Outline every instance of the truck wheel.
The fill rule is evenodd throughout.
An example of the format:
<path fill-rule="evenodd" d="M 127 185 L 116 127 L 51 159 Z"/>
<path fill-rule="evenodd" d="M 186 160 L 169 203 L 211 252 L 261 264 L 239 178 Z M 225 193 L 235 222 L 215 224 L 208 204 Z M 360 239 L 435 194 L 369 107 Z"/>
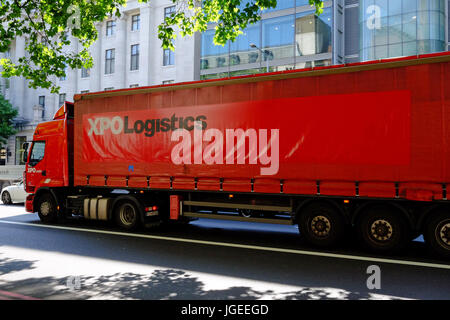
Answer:
<path fill-rule="evenodd" d="M 139 219 L 139 214 L 138 209 L 134 203 L 130 201 L 121 201 L 117 206 L 115 212 L 115 219 L 118 226 L 123 229 L 128 230 L 133 230 L 137 228 Z"/>
<path fill-rule="evenodd" d="M 304 209 L 302 210 L 299 221 L 299 229 L 300 233 L 310 244 L 321 247 L 330 247 L 338 244 L 343 239 L 345 228 L 344 220 L 340 213 L 332 205 L 325 203 L 314 203 L 309 205 Z"/>
<path fill-rule="evenodd" d="M 373 251 L 384 253 L 391 253 L 396 252 L 404 247 L 409 239 L 411 233 L 408 229 L 407 222 L 398 214 L 388 207 L 380 206 L 370 208 L 360 216 L 356 224 L 357 231 L 360 238 L 366 247 Z"/>
<path fill-rule="evenodd" d="M 2 200 L 3 204 L 7 205 L 12 204 L 11 196 L 10 195 L 8 191 L 4 191 L 2 195 Z"/>
<path fill-rule="evenodd" d="M 45 223 L 52 223 L 56 222 L 57 218 L 57 206 L 54 199 L 53 198 L 50 194 L 45 194 L 41 196 L 40 196 L 38 200 L 37 207 L 38 214 L 41 221 Z"/>
<path fill-rule="evenodd" d="M 426 223 L 425 228 L 424 237 L 427 244 L 432 251 L 442 257 L 446 258 L 446 259 L 450 258 L 450 213 L 442 212 L 431 217 Z"/>

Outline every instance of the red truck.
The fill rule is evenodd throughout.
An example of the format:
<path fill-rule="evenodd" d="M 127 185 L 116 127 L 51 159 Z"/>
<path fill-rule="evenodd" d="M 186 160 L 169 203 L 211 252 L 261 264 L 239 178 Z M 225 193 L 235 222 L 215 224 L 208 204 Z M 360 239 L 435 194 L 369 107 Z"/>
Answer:
<path fill-rule="evenodd" d="M 116 221 L 120 227 L 131 231 L 140 225 L 157 225 L 162 222 L 206 218 L 282 224 L 298 224 L 301 235 L 311 244 L 322 247 L 334 246 L 354 229 L 367 247 L 378 252 L 396 251 L 422 233 L 429 247 L 444 257 L 450 256 L 450 209 L 446 188 L 450 180 L 450 53 L 428 55 L 221 79 L 91 93 L 76 95 L 74 104 L 67 102 L 56 112 L 53 120 L 37 126 L 30 149 L 24 176 L 27 192 L 26 211 L 38 213 L 42 222 L 53 223 L 61 216 L 81 215 L 88 219 Z"/>

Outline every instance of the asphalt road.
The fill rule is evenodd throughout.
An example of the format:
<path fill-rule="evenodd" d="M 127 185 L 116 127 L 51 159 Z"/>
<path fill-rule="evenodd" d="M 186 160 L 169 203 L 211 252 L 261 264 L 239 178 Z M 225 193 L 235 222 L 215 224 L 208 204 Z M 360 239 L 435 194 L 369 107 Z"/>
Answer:
<path fill-rule="evenodd" d="M 136 233 L 124 233 L 110 224 L 93 221 L 74 220 L 51 226 L 41 224 L 36 214 L 26 214 L 22 205 L 7 206 L 0 204 L 0 300 L 21 299 L 193 299 L 367 299 L 450 299 L 450 262 L 437 260 L 428 254 L 423 243 L 420 239 L 411 243 L 402 256 L 389 257 L 371 255 L 357 247 L 352 239 L 335 251 L 318 251 L 306 245 L 301 239 L 295 226 L 281 226 L 201 219 L 188 225 L 167 227 L 161 230 L 142 230 Z M 371 266 L 379 267 L 379 278 L 367 270 Z M 368 282 L 376 287 L 368 288 Z"/>

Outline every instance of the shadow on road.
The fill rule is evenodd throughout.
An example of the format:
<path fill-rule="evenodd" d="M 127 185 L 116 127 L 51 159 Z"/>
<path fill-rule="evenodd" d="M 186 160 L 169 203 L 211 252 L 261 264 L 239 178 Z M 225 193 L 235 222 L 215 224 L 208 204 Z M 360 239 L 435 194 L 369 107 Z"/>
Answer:
<path fill-rule="evenodd" d="M 158 269 L 149 275 L 130 273 L 117 273 L 109 276 L 91 277 L 67 277 L 59 278 L 53 277 L 31 278 L 6 282 L 0 281 L 0 297 L 3 292 L 13 292 L 30 297 L 45 299 L 132 299 L 159 300 L 245 300 L 268 299 L 302 300 L 309 299 L 324 299 L 328 300 L 345 299 L 369 299 L 374 298 L 368 293 L 356 293 L 334 288 L 303 288 L 297 291 L 277 292 L 270 290 L 258 291 L 246 286 L 236 286 L 217 290 L 205 288 L 205 284 L 197 278 L 184 271 L 172 269 Z M 0 259 L 0 267 L 3 275 L 9 273 L 33 268 L 33 262 L 5 259 Z"/>

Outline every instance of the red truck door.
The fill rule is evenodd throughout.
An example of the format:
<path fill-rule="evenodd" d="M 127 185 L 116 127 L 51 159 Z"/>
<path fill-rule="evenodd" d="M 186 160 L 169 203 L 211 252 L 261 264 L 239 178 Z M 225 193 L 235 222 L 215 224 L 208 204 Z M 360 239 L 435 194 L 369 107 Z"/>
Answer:
<path fill-rule="evenodd" d="M 33 143 L 30 150 L 30 154 L 26 169 L 27 171 L 27 181 L 26 179 L 27 186 L 27 190 L 33 190 L 34 194 L 34 189 L 42 184 L 42 180 L 45 179 L 47 174 L 46 169 L 46 156 L 45 158 L 46 140 L 40 140 L 38 141 L 33 141 Z"/>

